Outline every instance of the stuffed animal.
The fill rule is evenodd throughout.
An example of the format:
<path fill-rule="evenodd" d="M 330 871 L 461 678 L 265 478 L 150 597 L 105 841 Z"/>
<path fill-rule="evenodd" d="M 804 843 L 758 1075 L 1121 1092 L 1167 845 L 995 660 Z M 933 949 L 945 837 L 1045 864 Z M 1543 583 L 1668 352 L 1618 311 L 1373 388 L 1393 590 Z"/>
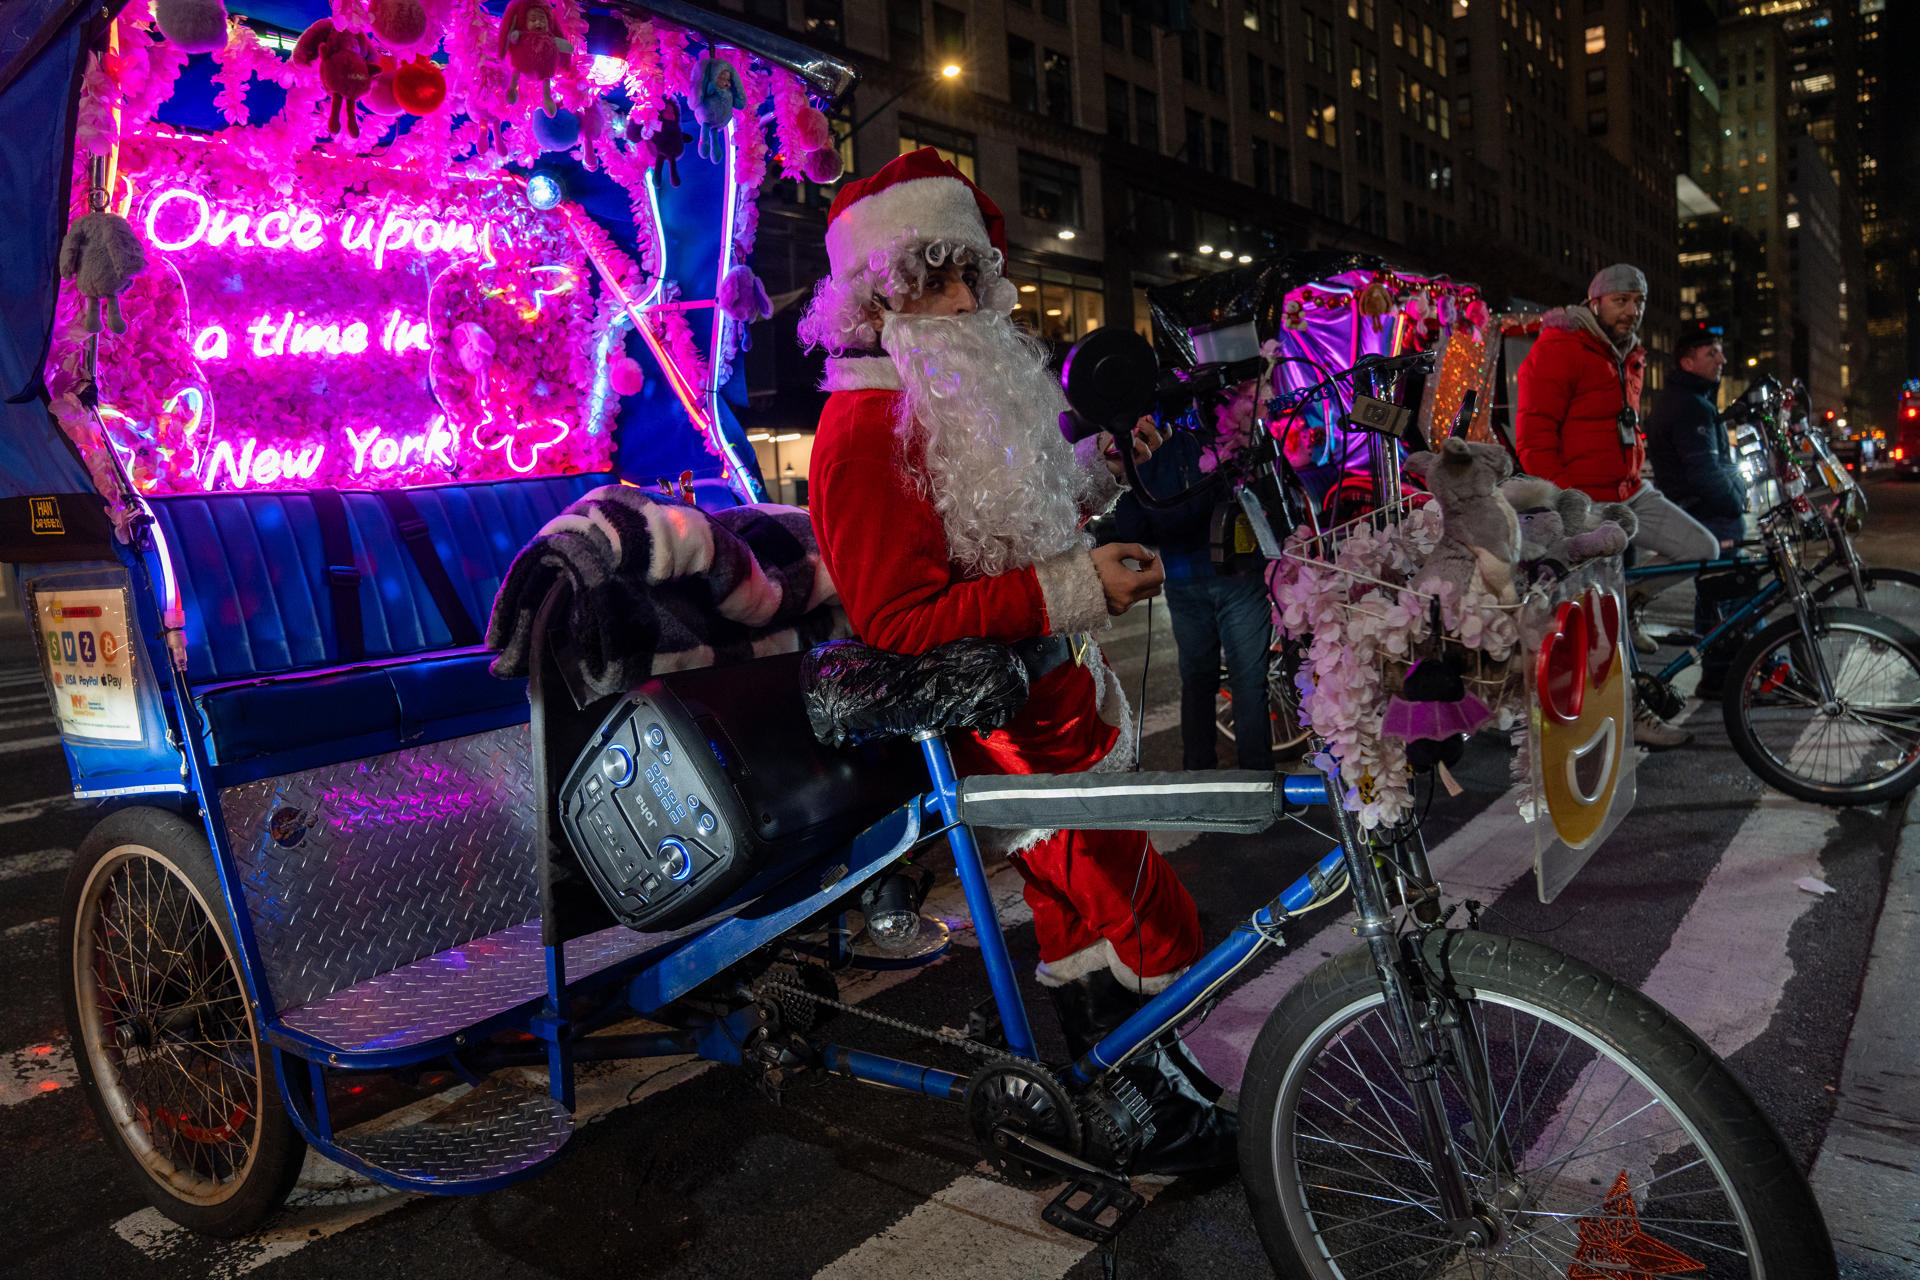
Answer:
<path fill-rule="evenodd" d="M 844 161 L 839 151 L 831 146 L 806 153 L 803 162 L 803 170 L 809 181 L 822 186 L 829 185 L 839 180 L 844 171 Z"/>
<path fill-rule="evenodd" d="M 59 266 L 61 277 L 74 279 L 76 292 L 87 299 L 85 329 L 90 334 L 102 331 L 101 302 L 106 301 L 106 328 L 117 335 L 127 331 L 117 297 L 146 266 L 144 246 L 128 220 L 111 212 L 99 211 L 82 216 L 69 227 L 60 251 Z"/>
<path fill-rule="evenodd" d="M 373 0 L 371 7 L 371 27 L 374 34 L 386 46 L 395 50 L 409 49 L 421 42 L 428 30 L 428 15 L 422 0 Z"/>
<path fill-rule="evenodd" d="M 421 54 L 396 68 L 394 73 L 393 92 L 397 104 L 411 115 L 424 116 L 434 111 L 446 100 L 447 84 L 444 72 L 427 55 Z"/>
<path fill-rule="evenodd" d="M 623 397 L 631 396 L 638 393 L 644 385 L 644 374 L 638 362 L 621 353 L 609 360 L 607 369 L 610 388 L 617 394 Z"/>
<path fill-rule="evenodd" d="M 701 128 L 698 153 L 702 158 L 717 162 L 724 157 L 724 132 L 736 110 L 744 109 L 746 101 L 737 70 L 722 58 L 708 56 L 696 64 L 694 78 L 697 89 L 693 104 L 694 115 Z"/>
<path fill-rule="evenodd" d="M 1303 300 L 1298 297 L 1288 297 L 1284 303 L 1281 324 L 1284 329 L 1292 331 L 1304 331 L 1308 327 Z"/>
<path fill-rule="evenodd" d="M 809 105 L 796 112 L 793 121 L 793 135 L 802 153 L 816 151 L 833 146 L 832 128 L 823 113 Z"/>
<path fill-rule="evenodd" d="M 1637 528 L 1637 518 L 1627 505 L 1614 502 L 1597 507 L 1579 490 L 1564 490 L 1536 477 L 1514 477 L 1501 485 L 1501 493 L 1515 510 L 1521 531 L 1520 562 L 1533 580 L 1563 576 L 1574 566 L 1596 557 L 1622 554 Z"/>
<path fill-rule="evenodd" d="M 722 311 L 740 326 L 741 346 L 743 350 L 750 349 L 750 341 L 746 327 L 755 321 L 772 317 L 773 308 L 765 287 L 748 265 L 740 264 L 733 267 L 724 278 L 719 289 L 717 301 Z"/>
<path fill-rule="evenodd" d="M 1382 318 L 1392 311 L 1395 297 L 1383 279 L 1377 277 L 1361 291 L 1356 301 L 1356 305 L 1361 314 L 1368 318 L 1374 332 L 1380 332 Z"/>
<path fill-rule="evenodd" d="M 225 48 L 229 38 L 228 15 L 222 0 L 156 0 L 153 9 L 154 21 L 167 41 L 188 54 L 212 52 Z"/>
<path fill-rule="evenodd" d="M 542 82 L 545 114 L 552 117 L 558 109 L 552 91 L 551 79 L 559 70 L 561 56 L 571 52 L 571 44 L 559 36 L 557 18 L 547 0 L 511 0 L 502 16 L 498 50 L 513 69 L 505 93 L 505 101 L 512 103 L 517 100 L 517 80 L 523 74 Z"/>
<path fill-rule="evenodd" d="M 313 22 L 299 37 L 292 54 L 292 62 L 298 66 L 318 64 L 321 85 L 332 97 L 328 128 L 333 134 L 340 130 L 343 104 L 347 131 L 351 137 L 359 137 L 356 101 L 368 92 L 373 78 L 379 69 L 370 43 L 363 34 L 338 30 L 329 18 Z"/>
<path fill-rule="evenodd" d="M 597 169 L 596 145 L 606 132 L 607 124 L 605 113 L 599 101 L 595 100 L 580 110 L 578 116 L 583 166 L 589 170 Z"/>
<path fill-rule="evenodd" d="M 542 152 L 563 152 L 569 150 L 579 139 L 581 130 L 578 118 L 572 112 L 562 109 L 547 115 L 536 113 L 529 117 L 529 127 L 536 145 Z"/>
<path fill-rule="evenodd" d="M 640 148 L 643 159 L 653 166 L 656 188 L 660 182 L 663 169 L 670 175 L 671 185 L 677 188 L 681 184 L 676 162 L 685 149 L 687 136 L 680 126 L 680 112 L 678 103 L 669 98 L 661 106 L 655 130 L 651 136 L 635 136 L 640 126 L 638 121 L 630 119 L 627 129 L 629 140 Z"/>
<path fill-rule="evenodd" d="M 1460 600 L 1477 573 L 1488 590 L 1505 604 L 1517 600 L 1513 569 L 1520 553 L 1520 527 L 1514 511 L 1498 487 L 1512 472 L 1512 464 L 1504 449 L 1497 445 L 1467 442 L 1456 437 L 1447 441 L 1437 453 L 1423 451 L 1408 455 L 1404 470 L 1423 479 L 1434 496 L 1444 520 L 1440 540 L 1413 582 L 1414 590 L 1436 595 L 1441 584 L 1452 584 L 1454 601 Z"/>
<path fill-rule="evenodd" d="M 391 55 L 383 55 L 380 60 L 381 71 L 373 77 L 366 93 L 361 100 L 361 104 L 372 113 L 385 117 L 396 117 L 404 112 L 397 99 L 395 87 L 395 71 Z"/>

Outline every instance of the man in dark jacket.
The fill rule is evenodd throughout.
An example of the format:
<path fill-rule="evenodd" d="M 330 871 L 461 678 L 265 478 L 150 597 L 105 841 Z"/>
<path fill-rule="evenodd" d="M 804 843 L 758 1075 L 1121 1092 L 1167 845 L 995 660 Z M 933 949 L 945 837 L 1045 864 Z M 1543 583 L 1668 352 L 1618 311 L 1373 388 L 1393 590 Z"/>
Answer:
<path fill-rule="evenodd" d="M 1734 459 L 1725 429 L 1719 424 L 1714 398 L 1727 359 L 1717 336 L 1698 332 L 1680 340 L 1675 350 L 1676 370 L 1667 385 L 1656 396 L 1646 422 L 1648 454 L 1663 493 L 1716 536 L 1724 551 L 1743 539 L 1746 485 Z M 1695 631 L 1702 635 L 1711 630 L 1731 609 L 1740 584 L 1734 575 L 1703 576 L 1696 584 Z M 1703 658 L 1699 696 L 1716 696 L 1729 656 L 1718 648 Z"/>
<path fill-rule="evenodd" d="M 1711 533 L 1642 477 L 1646 449 L 1637 423 L 1646 354 L 1637 337 L 1647 286 L 1643 272 L 1629 264 L 1615 264 L 1595 274 L 1584 303 L 1551 311 L 1544 317 L 1542 331 L 1517 372 L 1516 446 L 1523 469 L 1564 488 L 1581 490 L 1596 502 L 1625 501 L 1635 512 L 1639 527 L 1633 543 L 1638 564 L 1712 559 L 1719 547 Z M 1653 748 L 1680 745 L 1691 737 L 1642 706 L 1636 716 L 1636 742 Z M 1634 626 L 1633 642 L 1644 653 L 1655 648 Z"/>
<path fill-rule="evenodd" d="M 1237 767 L 1270 772 L 1274 764 L 1267 684 L 1272 630 L 1271 603 L 1260 573 L 1216 574 L 1212 559 L 1211 522 L 1217 506 L 1229 496 L 1228 485 L 1216 481 L 1170 511 L 1148 508 L 1130 491 L 1123 493 L 1113 512 L 1113 536 L 1122 542 L 1142 542 L 1157 550 L 1166 575 L 1164 592 L 1177 651 L 1180 677 L 1183 770 L 1213 769 L 1218 765 L 1215 704 L 1219 694 L 1223 652 L 1232 705 Z M 1152 492 L 1165 495 L 1187 490 L 1216 474 L 1219 463 L 1250 442 L 1255 394 L 1252 383 L 1239 388 L 1223 405 L 1200 414 L 1215 421 L 1213 432 L 1175 431 L 1150 462 L 1140 467 L 1142 482 Z"/>

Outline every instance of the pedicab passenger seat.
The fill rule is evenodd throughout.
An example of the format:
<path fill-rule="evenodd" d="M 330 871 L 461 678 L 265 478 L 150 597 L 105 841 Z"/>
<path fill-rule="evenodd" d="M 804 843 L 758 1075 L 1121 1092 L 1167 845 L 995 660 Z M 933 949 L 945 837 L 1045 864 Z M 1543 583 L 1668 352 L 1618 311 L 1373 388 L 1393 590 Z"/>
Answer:
<path fill-rule="evenodd" d="M 212 762 L 223 767 L 259 762 L 247 772 L 277 772 L 272 760 L 301 764 L 366 755 L 397 746 L 525 722 L 525 682 L 497 680 L 487 672 L 491 655 L 477 643 L 505 570 L 521 547 L 564 506 L 613 477 L 583 475 L 409 490 L 408 498 L 445 573 L 445 587 L 466 617 L 449 621 L 406 541 L 409 533 L 381 493 L 347 492 L 338 496 L 354 563 L 338 567 L 329 554 L 319 496 L 298 491 L 171 496 L 153 501 L 157 524 L 173 566 L 186 616 L 188 674 Z M 345 582 L 359 605 L 358 635 L 337 608 Z"/>

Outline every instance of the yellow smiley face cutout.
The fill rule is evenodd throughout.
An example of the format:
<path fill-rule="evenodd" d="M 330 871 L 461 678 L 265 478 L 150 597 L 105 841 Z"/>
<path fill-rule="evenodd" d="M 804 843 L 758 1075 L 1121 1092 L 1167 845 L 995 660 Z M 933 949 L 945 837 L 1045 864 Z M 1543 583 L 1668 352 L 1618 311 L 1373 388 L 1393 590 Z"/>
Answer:
<path fill-rule="evenodd" d="M 1620 776 L 1623 756 L 1631 741 L 1626 665 L 1620 655 L 1622 605 L 1618 594 L 1595 586 L 1578 599 L 1562 603 L 1536 658 L 1534 718 L 1540 754 L 1540 776 L 1550 817 L 1558 835 L 1570 849 L 1582 849 L 1596 837 L 1607 817 Z"/>

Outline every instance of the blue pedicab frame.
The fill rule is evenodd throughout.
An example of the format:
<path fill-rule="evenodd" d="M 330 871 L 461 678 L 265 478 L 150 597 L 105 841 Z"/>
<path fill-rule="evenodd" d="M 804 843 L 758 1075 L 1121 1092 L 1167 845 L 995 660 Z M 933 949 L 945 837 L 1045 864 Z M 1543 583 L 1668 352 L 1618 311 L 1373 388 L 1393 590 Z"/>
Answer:
<path fill-rule="evenodd" d="M 22 190 L 22 162 L 7 171 L 29 217 L 17 232 L 31 284 L 8 315 L 0 369 L 21 399 L 0 405 L 0 451 L 7 475 L 0 495 L 24 514 L 57 496 L 59 537 L 7 539 L 28 606 L 40 591 L 115 588 L 124 592 L 143 741 L 109 746 L 62 734 L 76 798 L 149 804 L 195 821 L 206 839 L 237 972 L 291 1123 L 314 1149 L 377 1183 L 433 1193 L 484 1192 L 529 1176 L 556 1155 L 571 1133 L 576 1061 L 683 1053 L 738 1065 L 765 1011 L 752 1004 L 668 1030 L 628 1036 L 585 1035 L 623 1014 L 656 1016 L 745 959 L 844 907 L 869 882 L 928 842 L 945 837 L 975 926 L 1007 1054 L 1037 1064 L 1038 1052 L 949 752 L 937 732 L 918 737 L 930 786 L 813 864 L 846 868 L 824 888 L 817 877 L 791 876 L 740 913 L 664 936 L 613 928 L 570 940 L 559 936 L 544 879 L 550 778 L 537 734 L 527 750 L 525 708 L 442 716 L 424 744 L 384 731 L 237 760 L 214 760 L 204 706 L 167 644 L 179 631 L 180 561 L 151 508 L 142 503 L 131 521 L 131 546 L 115 538 L 80 460 L 52 420 L 38 378 L 56 285 L 52 261 L 67 202 Z M 382 959 L 377 939 L 317 936 L 340 923 L 344 904 L 297 897 L 261 855 L 269 844 L 292 848 L 259 805 L 419 759 L 438 760 L 479 743 L 478 772 L 512 776 L 489 803 L 514 823 L 508 850 L 539 883 L 540 909 L 517 924 L 472 935 L 428 954 Z M 452 1126 L 413 1126 L 362 1139 L 336 1131 L 327 1083 L 333 1074 L 388 1071 L 444 1062 L 474 1086 L 498 1067 L 545 1062 L 546 1098 L 516 1092 Z M 1268 944 L 1286 914 L 1322 899 L 1344 856 L 1338 848 L 1061 1075 L 1070 1087 L 1084 1086 L 1178 1023 Z M 86 14 L 56 0 L 41 0 L 0 46 L 0 101 L 66 101 L 88 43 Z M 851 69 L 826 56 L 676 0 L 647 0 L 645 10 L 790 69 L 828 97 L 851 85 Z M 967 1076 L 826 1041 L 815 1048 L 827 1070 L 869 1083 L 959 1102 Z M 1237 831 L 1267 826 L 1290 804 L 1326 801 L 1326 779 L 1208 775 L 1203 784 L 1239 792 Z M 353 982 L 291 991 L 276 951 L 320 942 L 359 953 Z M 41 112 L 37 153 L 24 158 L 59 172 L 70 169 L 71 139 L 53 113 Z M 707 401 L 713 419 L 735 428 L 716 393 Z M 642 407 L 655 416 L 680 410 L 670 401 Z M 532 1042 L 499 1043 L 498 1032 L 518 1032 Z M 434 841 L 430 823 L 415 838 L 423 849 Z M 1166 784 L 1190 795 L 1196 780 Z M 462 1150 L 445 1141 L 458 1128 Z"/>

